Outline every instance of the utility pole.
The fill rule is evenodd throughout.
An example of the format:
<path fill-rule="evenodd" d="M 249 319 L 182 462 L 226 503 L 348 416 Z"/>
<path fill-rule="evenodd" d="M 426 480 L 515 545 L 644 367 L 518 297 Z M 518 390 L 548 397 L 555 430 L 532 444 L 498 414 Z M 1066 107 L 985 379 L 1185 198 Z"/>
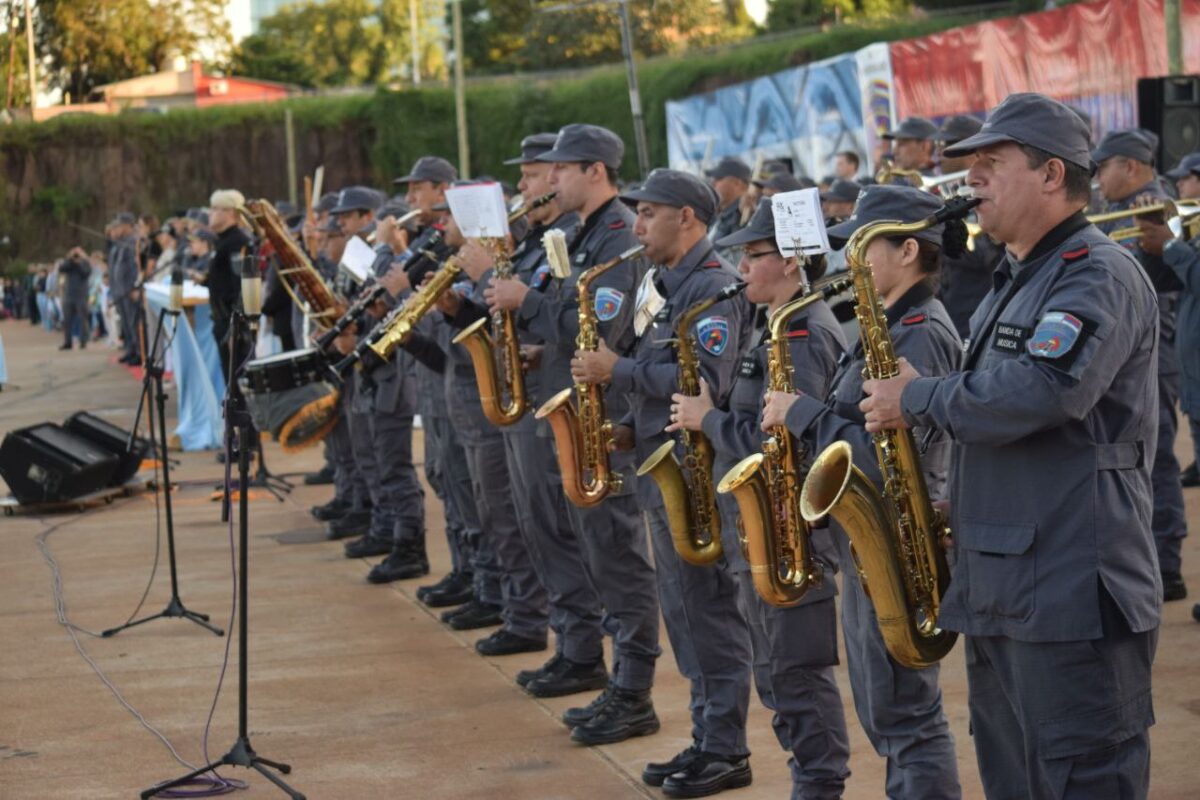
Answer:
<path fill-rule="evenodd" d="M 1164 0 L 1164 23 L 1167 40 L 1168 74 L 1173 75 L 1181 75 L 1183 71 L 1181 35 L 1180 0 Z"/>
<path fill-rule="evenodd" d="M 296 142 L 295 137 L 294 115 L 291 108 L 286 108 L 285 113 L 285 146 L 287 163 L 286 168 L 289 202 L 294 206 L 297 202 Z"/>
<path fill-rule="evenodd" d="M 456 123 L 458 139 L 459 172 L 460 178 L 467 179 L 470 175 L 470 157 L 465 102 L 464 71 L 463 63 L 464 59 L 461 6 L 460 0 L 450 0 L 452 8 L 452 20 L 454 51 L 455 55 L 454 68 Z"/>
<path fill-rule="evenodd" d="M 414 86 L 420 86 L 420 60 L 418 26 L 418 13 L 417 4 L 418 0 L 409 0 L 411 47 L 412 71 L 412 81 Z"/>
<path fill-rule="evenodd" d="M 30 97 L 30 106 L 31 118 L 36 107 L 37 97 L 36 70 L 35 57 L 34 36 L 32 23 L 31 4 L 30 0 L 25 0 L 25 15 L 28 55 L 28 74 Z"/>

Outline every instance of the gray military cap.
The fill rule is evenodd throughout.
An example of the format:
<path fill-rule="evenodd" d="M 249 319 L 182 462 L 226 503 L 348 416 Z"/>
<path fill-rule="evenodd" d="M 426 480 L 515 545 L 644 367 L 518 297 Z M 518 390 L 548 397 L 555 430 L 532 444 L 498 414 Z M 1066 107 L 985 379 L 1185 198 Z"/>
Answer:
<path fill-rule="evenodd" d="M 572 162 L 589 163 L 600 162 L 614 170 L 619 169 L 624 153 L 624 144 L 620 138 L 610 130 L 599 126 L 578 123 L 567 125 L 560 129 L 553 148 L 536 157 L 538 161 L 549 162 Z"/>
<path fill-rule="evenodd" d="M 534 134 L 526 137 L 520 142 L 521 156 L 503 161 L 504 165 L 519 165 L 537 162 L 539 156 L 553 148 L 557 138 L 557 134 L 550 132 Z"/>
<path fill-rule="evenodd" d="M 188 235 L 188 240 L 200 240 L 204 241 L 210 245 L 215 245 L 217 241 L 217 235 L 207 228 L 202 228 Z"/>
<path fill-rule="evenodd" d="M 770 176 L 763 182 L 762 187 L 779 193 L 799 190 L 813 186 L 811 182 L 807 186 L 803 180 L 797 178 L 788 172 L 779 172 Z"/>
<path fill-rule="evenodd" d="M 352 186 L 342 189 L 338 194 L 336 204 L 329 212 L 334 215 L 342 214 L 354 211 L 375 211 L 383 204 L 383 196 L 375 190 L 364 186 Z"/>
<path fill-rule="evenodd" d="M 744 245 L 749 243 L 768 239 L 775 244 L 775 226 L 771 200 L 765 197 L 759 203 L 746 226 L 718 240 L 715 244 L 721 248 L 726 248 Z"/>
<path fill-rule="evenodd" d="M 375 215 L 375 220 L 380 221 L 390 216 L 398 219 L 408 213 L 411 209 L 409 205 L 402 199 L 398 197 L 392 197 L 385 202 L 378 210 Z"/>
<path fill-rule="evenodd" d="M 695 176 L 685 172 L 669 169 L 654 169 L 639 188 L 626 191 L 620 195 L 621 200 L 629 204 L 635 204 L 640 201 L 662 204 L 678 208 L 687 207 L 692 208 L 698 220 L 706 224 L 716 215 L 719 205 L 719 200 L 715 192 L 708 183 Z"/>
<path fill-rule="evenodd" d="M 934 138 L 938 132 L 937 126 L 927 118 L 918 116 L 907 117 L 896 129 L 883 134 L 882 138 L 889 140 L 901 139 L 930 140 Z"/>
<path fill-rule="evenodd" d="M 888 220 L 909 223 L 921 221 L 943 208 L 942 200 L 927 192 L 913 187 L 898 185 L 878 185 L 866 186 L 859 195 L 853 214 L 846 220 L 827 229 L 828 237 L 835 248 L 841 248 L 858 229 L 872 222 Z M 925 240 L 940 246 L 945 225 L 939 224 L 930 228 L 910 235 L 914 238 Z"/>
<path fill-rule="evenodd" d="M 1177 180 L 1181 179 L 1191 174 L 1200 175 L 1200 151 L 1196 151 L 1183 157 L 1175 169 L 1170 170 L 1165 173 L 1167 177 Z"/>
<path fill-rule="evenodd" d="M 1013 93 L 991 110 L 979 133 L 946 148 L 943 153 L 951 158 L 968 155 L 983 147 L 1006 142 L 1021 144 L 1039 149 L 1090 171 L 1093 167 L 1090 155 L 1090 132 L 1080 117 L 1067 106 L 1044 95 L 1036 93 Z"/>
<path fill-rule="evenodd" d="M 1111 132 L 1105 135 L 1096 149 L 1091 152 L 1091 159 L 1098 164 L 1117 156 L 1127 157 L 1143 163 L 1150 164 L 1154 162 L 1154 152 L 1157 147 L 1157 136 L 1138 129 Z"/>
<path fill-rule="evenodd" d="M 936 135 L 936 140 L 947 144 L 952 144 L 963 140 L 979 132 L 983 123 L 977 118 L 967 115 L 953 115 L 944 120 Z"/>
<path fill-rule="evenodd" d="M 392 184 L 402 184 L 420 181 L 429 181 L 433 183 L 449 183 L 457 179 L 457 171 L 451 163 L 443 158 L 435 156 L 423 156 L 415 162 L 409 174 L 395 179 Z"/>
<path fill-rule="evenodd" d="M 855 181 L 839 178 L 834 180 L 827 191 L 821 193 L 820 198 L 826 201 L 855 203 L 862 189 L 862 185 Z"/>
<path fill-rule="evenodd" d="M 127 224 L 132 225 L 136 224 L 137 220 L 136 216 L 130 212 L 124 211 L 116 213 L 110 222 L 110 225 L 116 225 Z"/>
<path fill-rule="evenodd" d="M 317 213 L 329 212 L 337 205 L 338 193 L 334 192 L 329 192 L 322 195 L 314 206 L 314 212 Z"/>
<path fill-rule="evenodd" d="M 735 157 L 725 157 L 714 167 L 704 172 L 707 177 L 713 179 L 733 177 L 750 183 L 752 172 L 750 166 L 740 159 Z"/>
<path fill-rule="evenodd" d="M 752 178 L 751 182 L 760 188 L 765 185 L 770 178 L 776 174 L 785 173 L 790 174 L 790 168 L 787 163 L 777 160 L 771 160 L 763 163 L 760 168 L 758 175 Z"/>

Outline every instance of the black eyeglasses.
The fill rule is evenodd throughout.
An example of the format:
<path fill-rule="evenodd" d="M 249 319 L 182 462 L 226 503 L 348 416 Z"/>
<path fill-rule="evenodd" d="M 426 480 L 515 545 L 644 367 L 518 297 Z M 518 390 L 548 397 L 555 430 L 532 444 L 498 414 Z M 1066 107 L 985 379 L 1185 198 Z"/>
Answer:
<path fill-rule="evenodd" d="M 756 252 L 752 252 L 746 249 L 742 249 L 742 257 L 750 261 L 754 261 L 760 258 L 770 255 L 778 255 L 779 251 L 775 249 L 764 250 Z"/>

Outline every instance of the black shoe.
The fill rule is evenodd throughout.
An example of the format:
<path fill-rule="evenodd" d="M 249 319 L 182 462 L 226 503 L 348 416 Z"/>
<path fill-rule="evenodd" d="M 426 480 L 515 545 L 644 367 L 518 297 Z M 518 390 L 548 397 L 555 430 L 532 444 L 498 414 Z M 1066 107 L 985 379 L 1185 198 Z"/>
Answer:
<path fill-rule="evenodd" d="M 433 584 L 421 586 L 416 589 L 415 594 L 418 600 L 424 601 L 427 594 L 432 591 L 439 591 L 445 587 L 449 582 L 455 579 L 456 573 L 452 571 L 443 576 L 440 580 Z"/>
<path fill-rule="evenodd" d="M 419 548 L 410 543 L 406 543 L 395 547 L 384 561 L 374 566 L 368 574 L 367 579 L 370 583 L 380 584 L 426 576 L 429 572 L 429 563 L 423 548 Z"/>
<path fill-rule="evenodd" d="M 59 346 L 58 350 L 63 351 L 70 350 L 72 349 L 72 345 L 68 343 L 69 344 L 64 344 Z"/>
<path fill-rule="evenodd" d="M 436 589 L 431 587 L 422 598 L 422 602 L 430 608 L 439 608 L 464 605 L 470 602 L 474 596 L 472 573 L 450 573 L 451 580 L 441 587 Z"/>
<path fill-rule="evenodd" d="M 1185 488 L 1191 488 L 1200 486 L 1200 468 L 1197 467 L 1197 463 L 1193 462 L 1192 464 L 1181 471 L 1181 485 Z"/>
<path fill-rule="evenodd" d="M 1193 619 L 1198 622 L 1200 622 L 1200 603 L 1196 603 L 1198 604 L 1194 604 L 1192 612 Z"/>
<path fill-rule="evenodd" d="M 608 685 L 609 675 L 602 659 L 590 664 L 583 664 L 572 661 L 564 657 L 558 666 L 543 676 L 529 682 L 525 688 L 532 695 L 538 697 L 556 697 L 585 692 L 602 690 Z"/>
<path fill-rule="evenodd" d="M 367 512 L 355 512 L 327 522 L 325 526 L 327 540 L 334 541 L 342 539 L 363 536 L 367 534 L 371 526 L 371 515 Z"/>
<path fill-rule="evenodd" d="M 310 511 L 311 515 L 316 519 L 320 521 L 330 521 L 344 517 L 353 513 L 353 510 L 350 504 L 341 498 L 335 497 L 332 500 L 325 504 L 313 506 Z"/>
<path fill-rule="evenodd" d="M 667 777 L 661 785 L 666 797 L 688 798 L 703 797 L 719 793 L 726 790 L 748 786 L 753 782 L 748 757 L 729 757 L 703 752 L 684 769 Z"/>
<path fill-rule="evenodd" d="M 547 641 L 546 637 L 536 638 L 530 638 L 519 636 L 502 628 L 490 635 L 476 642 L 475 648 L 479 654 L 486 656 L 499 656 L 530 652 L 537 652 L 544 651 L 547 647 Z"/>
<path fill-rule="evenodd" d="M 698 758 L 703 755 L 698 741 L 665 762 L 652 762 L 647 764 L 642 773 L 642 780 L 647 785 L 657 787 L 662 786 L 667 777 L 687 768 Z"/>
<path fill-rule="evenodd" d="M 303 481 L 305 485 L 325 485 L 334 483 L 334 469 L 327 465 L 317 472 L 306 474 Z"/>
<path fill-rule="evenodd" d="M 586 706 L 580 707 L 572 707 L 565 710 L 562 716 L 562 720 L 570 729 L 591 721 L 595 716 L 610 700 L 615 687 L 610 681 L 603 691 Z"/>
<path fill-rule="evenodd" d="M 1164 602 L 1170 602 L 1185 599 L 1187 596 L 1187 588 L 1179 572 L 1162 572 L 1163 592 L 1163 598 Z"/>
<path fill-rule="evenodd" d="M 649 691 L 636 692 L 615 688 L 610 699 L 589 722 L 574 728 L 571 736 L 572 740 L 587 745 L 613 744 L 636 736 L 643 736 L 655 733 L 659 730 L 660 724 L 654 710 Z"/>
<path fill-rule="evenodd" d="M 451 617 L 447 623 L 454 630 L 472 630 L 500 625 L 503 621 L 501 615 L 502 607 L 474 600 L 464 606 L 462 610 Z"/>
<path fill-rule="evenodd" d="M 475 600 L 473 598 L 462 604 L 454 608 L 450 608 L 440 614 L 441 621 L 448 624 L 453 618 L 475 604 Z"/>
<path fill-rule="evenodd" d="M 393 543 L 369 535 L 365 535 L 345 545 L 345 554 L 347 558 L 361 558 L 369 556 L 386 555 L 392 551 Z"/>
<path fill-rule="evenodd" d="M 515 681 L 519 686 L 523 688 L 527 687 L 530 682 L 541 677 L 554 670 L 563 659 L 561 653 L 557 653 L 539 667 L 532 670 L 524 670 L 518 671 L 515 677 Z"/>

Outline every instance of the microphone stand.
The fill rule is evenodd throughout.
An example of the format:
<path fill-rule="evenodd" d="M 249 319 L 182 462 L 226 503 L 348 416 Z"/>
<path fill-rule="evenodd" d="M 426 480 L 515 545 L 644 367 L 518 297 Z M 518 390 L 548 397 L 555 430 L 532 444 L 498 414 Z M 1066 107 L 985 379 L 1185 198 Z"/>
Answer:
<path fill-rule="evenodd" d="M 249 479 L 250 442 L 258 435 L 241 393 L 230 384 L 226 392 L 225 411 L 227 457 L 231 457 L 228 444 L 237 436 L 238 476 L 239 483 L 238 516 L 238 736 L 232 748 L 221 758 L 180 777 L 144 790 L 139 797 L 146 800 L 175 787 L 190 783 L 196 778 L 221 766 L 240 766 L 256 770 L 294 800 L 306 800 L 305 795 L 293 789 L 269 769 L 288 775 L 291 771 L 290 765 L 266 759 L 257 754 L 250 743 L 248 732 L 248 553 L 249 507 L 245 489 Z M 234 311 L 233 333 L 240 336 L 242 328 L 249 329 L 249 319 L 240 311 Z"/>
<path fill-rule="evenodd" d="M 147 412 L 152 450 L 158 458 L 153 408 L 147 408 L 145 402 L 152 389 L 158 418 L 158 435 L 162 448 L 162 486 L 156 486 L 156 491 L 163 488 L 166 522 L 171 596 L 165 609 L 158 613 L 105 630 L 101 635 L 107 639 L 126 629 L 161 618 L 180 618 L 189 620 L 209 630 L 218 636 L 223 636 L 223 631 L 209 622 L 211 616 L 186 609 L 180 598 L 179 592 L 172 506 L 171 500 L 170 460 L 167 456 L 167 444 L 165 403 L 167 396 L 164 389 L 165 352 L 160 361 L 159 346 L 163 334 L 166 314 L 175 316 L 179 313 L 164 308 L 160 311 L 151 349 L 144 357 L 143 387 L 134 423 L 126 446 L 127 452 L 131 452 L 143 410 Z"/>

